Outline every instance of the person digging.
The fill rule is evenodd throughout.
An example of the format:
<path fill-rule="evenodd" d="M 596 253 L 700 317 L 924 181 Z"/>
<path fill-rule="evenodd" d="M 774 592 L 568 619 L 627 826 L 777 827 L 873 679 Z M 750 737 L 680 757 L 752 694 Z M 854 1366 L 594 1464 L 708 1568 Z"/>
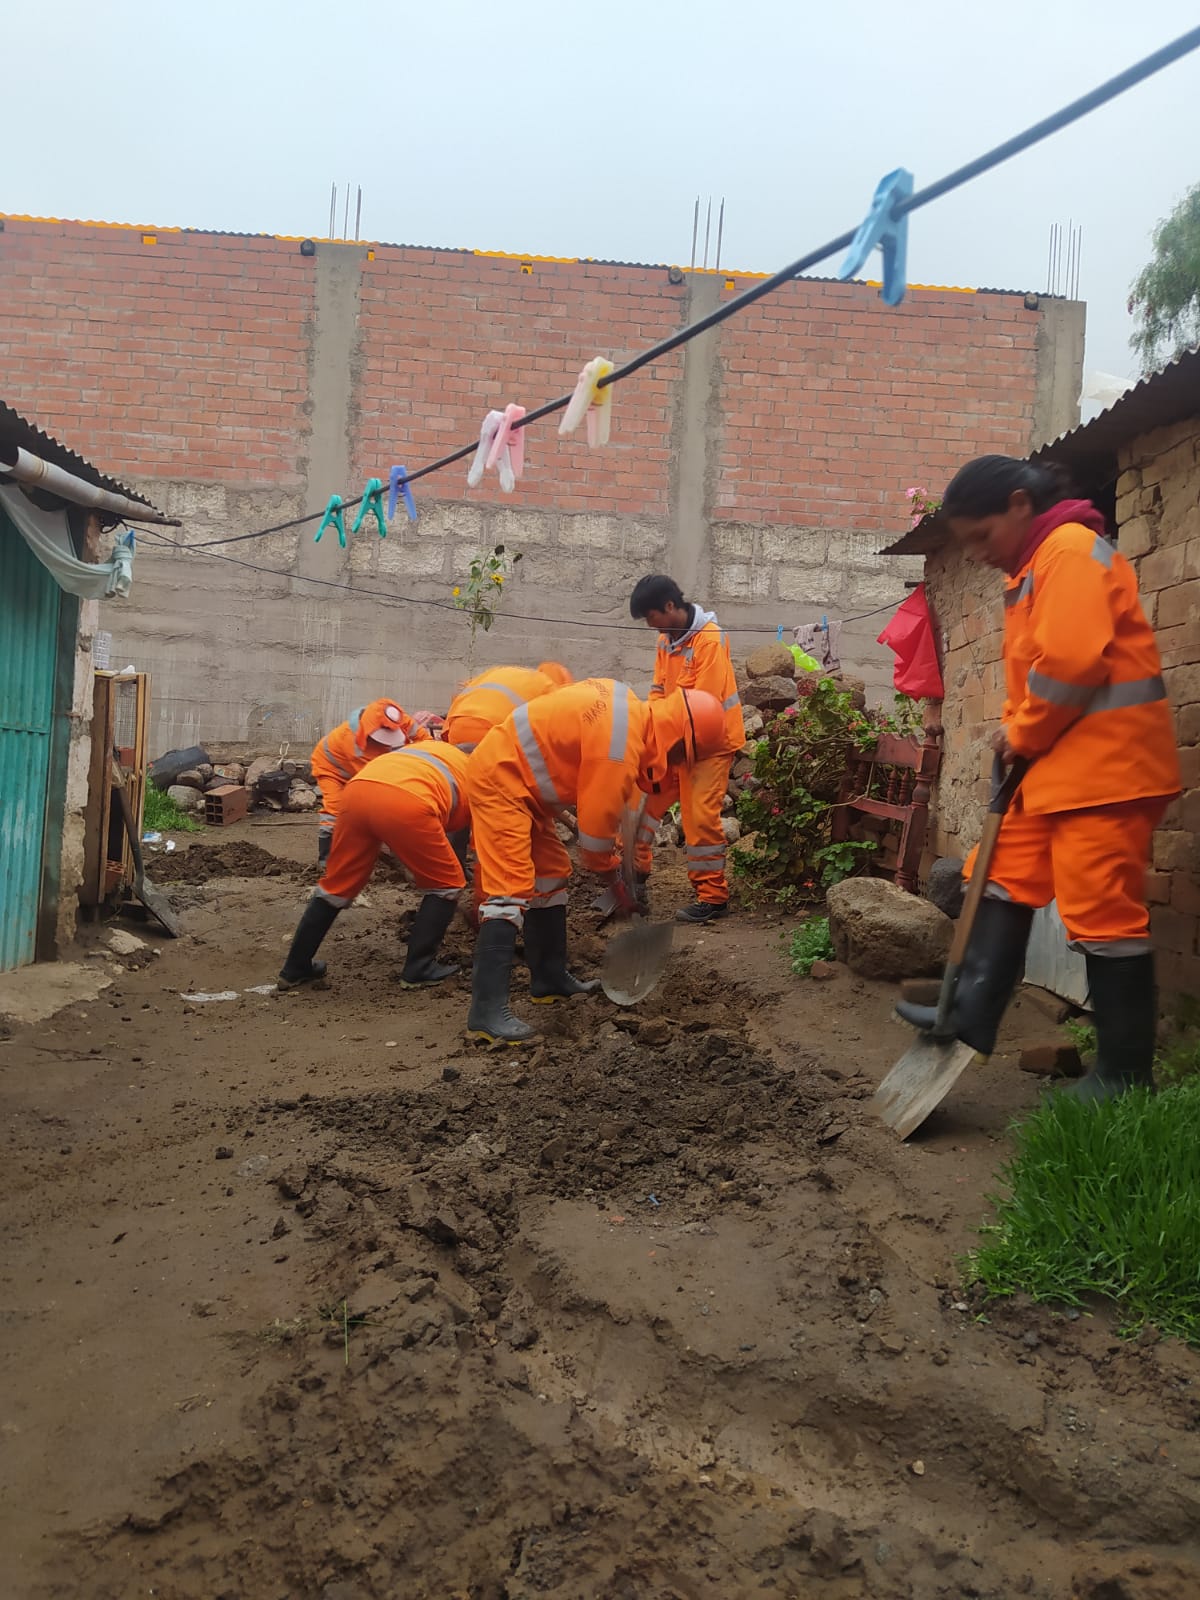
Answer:
<path fill-rule="evenodd" d="M 1154 961 L 1144 889 L 1153 831 L 1182 784 L 1174 731 L 1154 635 L 1141 606 L 1133 567 L 1106 541 L 1102 516 L 1089 501 L 1070 498 L 1057 467 L 1000 456 L 984 456 L 961 468 L 946 490 L 940 515 L 969 558 L 1005 573 L 1003 658 L 1007 701 L 992 746 L 1005 762 L 1019 757 L 1030 763 L 1003 821 L 960 978 L 950 1025 L 959 1039 L 984 1055 L 992 1053 L 1000 1021 L 1022 973 L 1034 911 L 1055 899 L 1072 947 L 1085 955 L 1097 1037 L 1095 1069 L 1065 1091 L 1087 1102 L 1107 1101 L 1133 1087 L 1152 1088 L 1157 1015 Z M 934 1026 L 935 1009 L 900 1001 L 897 1013 L 922 1030 Z M 963 866 L 969 879 L 974 855 Z"/>
<path fill-rule="evenodd" d="M 567 889 L 572 863 L 555 830 L 555 817 L 563 807 L 576 807 L 580 859 L 612 892 L 622 913 L 634 911 L 613 851 L 623 813 L 638 790 L 653 795 L 675 767 L 692 765 L 719 750 L 725 738 L 725 716 L 716 698 L 700 690 L 679 690 L 646 704 L 624 683 L 594 677 L 529 701 L 484 737 L 468 760 L 467 785 L 483 900 L 467 1029 L 472 1037 L 512 1046 L 529 1041 L 535 1031 L 510 1010 L 509 994 L 516 939 L 523 925 L 532 999 L 539 1004 L 595 991 L 599 984 L 579 982 L 567 967 Z"/>
<path fill-rule="evenodd" d="M 326 868 L 301 918 L 277 983 L 282 991 L 322 978 L 327 964 L 313 958 L 338 915 L 365 888 L 384 845 L 409 872 L 423 896 L 409 934 L 401 987 L 409 989 L 432 985 L 458 974 L 459 966 L 439 962 L 438 953 L 466 881 L 462 863 L 447 834 L 469 828 L 470 818 L 466 794 L 467 754 L 431 740 L 376 757 L 345 785 Z"/>

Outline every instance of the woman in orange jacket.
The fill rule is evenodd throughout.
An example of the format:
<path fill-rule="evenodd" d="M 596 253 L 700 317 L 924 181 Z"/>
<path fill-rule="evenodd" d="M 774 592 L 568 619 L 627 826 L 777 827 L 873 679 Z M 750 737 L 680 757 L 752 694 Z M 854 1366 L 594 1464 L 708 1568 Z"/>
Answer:
<path fill-rule="evenodd" d="M 670 768 L 703 760 L 721 748 L 725 719 L 718 700 L 700 690 L 678 690 L 647 705 L 625 684 L 594 677 L 529 701 L 486 735 L 468 759 L 467 784 L 484 904 L 476 949 L 468 1032 L 490 1041 L 517 1045 L 531 1038 L 534 1030 L 510 1012 L 509 989 L 516 939 L 523 924 L 533 1000 L 544 1002 L 594 990 L 598 985 L 579 983 L 567 969 L 567 887 L 572 864 L 554 829 L 555 815 L 565 806 L 575 806 L 583 865 L 604 878 L 620 898 L 622 882 L 613 847 L 624 813 L 639 789 L 650 795 L 667 780 Z"/>
<path fill-rule="evenodd" d="M 321 739 L 312 752 L 311 767 L 321 795 L 321 809 L 318 842 L 318 863 L 323 864 L 328 858 L 342 793 L 349 781 L 378 755 L 430 737 L 427 729 L 417 723 L 395 700 L 385 697 L 373 701 L 357 711 Z"/>
<path fill-rule="evenodd" d="M 970 558 L 1005 573 L 1005 702 L 993 747 L 1004 759 L 1025 758 L 1031 765 L 1004 820 L 959 985 L 953 1021 L 957 1036 L 985 1055 L 994 1047 L 999 1022 L 1021 974 L 1034 910 L 1055 898 L 1073 948 L 1084 952 L 1097 1033 L 1097 1067 L 1068 1091 L 1087 1101 L 1107 1100 L 1132 1086 L 1151 1086 L 1156 1026 L 1156 991 L 1144 887 L 1153 831 L 1181 784 L 1173 722 L 1154 636 L 1141 606 L 1133 569 L 1105 538 L 1103 519 L 1090 502 L 1068 498 L 1057 468 L 1000 456 L 985 456 L 963 467 L 948 486 L 940 513 Z M 900 1003 L 899 1013 L 922 1028 L 932 1026 L 932 1009 Z"/>
<path fill-rule="evenodd" d="M 313 957 L 339 914 L 365 888 L 384 845 L 410 873 L 423 896 L 409 935 L 407 957 L 400 981 L 405 989 L 427 986 L 457 974 L 459 967 L 438 963 L 437 954 L 465 883 L 463 866 L 447 835 L 470 824 L 465 784 L 467 760 L 465 753 L 432 740 L 379 755 L 346 784 L 326 868 L 301 918 L 277 984 L 283 990 L 320 978 L 327 968 Z"/>

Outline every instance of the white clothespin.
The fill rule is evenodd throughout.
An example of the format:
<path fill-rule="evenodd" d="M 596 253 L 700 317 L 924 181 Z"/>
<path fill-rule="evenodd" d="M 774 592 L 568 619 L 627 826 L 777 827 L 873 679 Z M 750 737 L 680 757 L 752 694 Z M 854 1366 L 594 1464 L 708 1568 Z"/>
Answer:
<path fill-rule="evenodd" d="M 470 488 L 477 487 L 482 480 L 489 452 L 497 432 L 504 419 L 504 413 L 497 410 L 490 410 L 486 415 L 481 425 L 478 447 L 468 472 L 467 482 Z"/>
<path fill-rule="evenodd" d="M 606 358 L 598 356 L 589 361 L 581 371 L 573 394 L 564 414 L 558 430 L 561 437 L 572 433 L 586 416 L 588 445 L 594 448 L 609 443 L 612 403 L 612 385 L 597 388 L 599 381 L 614 372 L 614 363 Z"/>
<path fill-rule="evenodd" d="M 496 430 L 486 461 L 487 468 L 498 470 L 501 490 L 505 493 L 512 493 L 517 479 L 522 476 L 524 463 L 524 430 L 513 425 L 526 415 L 526 407 L 514 404 L 506 405 L 500 424 Z"/>

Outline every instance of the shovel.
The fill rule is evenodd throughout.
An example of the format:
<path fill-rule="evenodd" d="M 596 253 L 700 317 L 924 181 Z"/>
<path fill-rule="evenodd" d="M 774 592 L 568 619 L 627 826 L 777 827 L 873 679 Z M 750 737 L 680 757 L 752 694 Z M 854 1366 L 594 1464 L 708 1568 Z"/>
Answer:
<path fill-rule="evenodd" d="M 619 1006 L 635 1005 L 652 991 L 660 979 L 670 954 L 674 929 L 672 923 L 641 922 L 612 939 L 607 946 L 601 969 L 601 985 L 606 996 Z M 622 875 L 631 894 L 636 892 L 634 857 L 637 831 L 645 808 L 645 798 L 637 810 L 627 809 L 622 820 Z"/>
<path fill-rule="evenodd" d="M 165 896 L 146 880 L 138 832 L 123 774 L 115 758 L 112 762 L 112 784 L 117 791 L 124 824 L 135 868 L 134 895 L 172 937 L 178 937 L 181 931 L 171 904 Z"/>
<path fill-rule="evenodd" d="M 879 1117 L 903 1139 L 915 1130 L 940 1103 L 975 1056 L 974 1048 L 956 1039 L 949 1023 L 962 967 L 1003 819 L 1029 765 L 1023 757 L 1014 759 L 1006 775 L 998 756 L 993 766 L 992 797 L 980 839 L 976 859 L 944 973 L 933 1029 L 920 1035 L 880 1083 L 872 1103 Z"/>

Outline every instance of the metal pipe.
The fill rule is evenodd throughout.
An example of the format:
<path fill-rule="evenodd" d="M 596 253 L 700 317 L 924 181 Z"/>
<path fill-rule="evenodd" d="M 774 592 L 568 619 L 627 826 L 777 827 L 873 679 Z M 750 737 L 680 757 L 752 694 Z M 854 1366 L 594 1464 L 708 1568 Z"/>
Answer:
<path fill-rule="evenodd" d="M 361 221 L 362 197 L 362 188 L 359 184 L 357 191 L 355 234 L 355 241 L 359 241 Z"/>
<path fill-rule="evenodd" d="M 69 472 L 32 454 L 21 447 L 9 444 L 0 444 L 0 469 L 17 482 L 40 488 L 72 503 L 111 513 L 132 520 L 177 527 L 181 525 L 178 519 L 169 518 L 125 496 L 91 484 Z"/>
<path fill-rule="evenodd" d="M 721 198 L 718 224 L 714 270 L 719 271 L 722 245 L 725 198 Z"/>
<path fill-rule="evenodd" d="M 700 198 L 698 195 L 695 202 L 694 214 L 690 270 L 695 270 L 698 236 L 698 228 L 700 204 Z"/>

